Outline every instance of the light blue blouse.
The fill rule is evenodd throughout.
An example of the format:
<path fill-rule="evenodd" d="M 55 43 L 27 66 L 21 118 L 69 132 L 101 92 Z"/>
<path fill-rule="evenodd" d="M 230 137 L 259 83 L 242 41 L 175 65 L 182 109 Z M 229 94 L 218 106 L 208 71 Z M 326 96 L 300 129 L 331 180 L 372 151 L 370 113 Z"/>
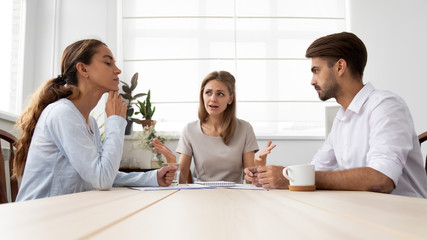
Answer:
<path fill-rule="evenodd" d="M 106 131 L 103 145 L 95 118 L 90 117 L 90 130 L 86 124 L 85 119 L 72 102 L 66 99 L 60 99 L 46 107 L 39 118 L 34 132 L 28 154 L 24 173 L 17 198 L 17 201 L 29 200 L 85 191 L 96 189 L 101 190 L 107 190 L 113 186 L 158 186 L 157 179 L 157 171 L 142 173 L 137 172 L 131 173 L 118 172 L 123 149 L 124 137 L 124 131 L 126 123 L 125 119 L 116 115 L 108 117 L 105 126 Z"/>

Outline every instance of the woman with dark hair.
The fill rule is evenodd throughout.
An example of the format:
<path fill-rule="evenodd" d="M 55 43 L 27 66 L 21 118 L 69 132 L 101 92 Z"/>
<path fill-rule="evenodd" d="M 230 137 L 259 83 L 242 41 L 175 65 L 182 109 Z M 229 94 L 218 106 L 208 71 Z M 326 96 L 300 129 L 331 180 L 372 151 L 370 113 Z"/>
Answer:
<path fill-rule="evenodd" d="M 243 182 L 243 168 L 259 165 L 265 165 L 267 156 L 276 145 L 271 146 L 271 142 L 268 143 L 266 148 L 255 158 L 255 154 L 258 150 L 258 145 L 252 127 L 248 122 L 236 118 L 236 104 L 235 81 L 234 76 L 225 71 L 216 71 L 207 75 L 201 84 L 198 115 L 199 120 L 188 123 L 184 129 L 177 147 L 177 152 L 181 154 L 179 161 L 181 165 L 180 183 L 186 183 L 191 163 L 192 156 L 194 158 L 194 162 L 196 174 L 199 181 L 230 181 L 238 183 Z M 176 162 L 175 155 L 159 141 L 152 142 L 155 151 L 162 153 L 166 158 L 168 162 Z"/>
<path fill-rule="evenodd" d="M 87 39 L 78 41 L 68 46 L 64 51 L 61 62 L 61 75 L 46 82 L 36 93 L 17 123 L 18 127 L 22 129 L 22 137 L 16 142 L 17 151 L 14 163 L 14 177 L 22 179 L 17 199 L 19 201 L 41 198 L 96 189 L 107 190 L 114 186 L 154 186 L 158 185 L 167 186 L 171 184 L 176 168 L 168 167 L 159 170 L 146 173 L 133 173 L 129 174 L 118 172 L 123 149 L 126 106 L 118 93 L 119 75 L 121 71 L 115 64 L 115 60 L 111 52 L 103 42 L 93 39 Z M 109 92 L 105 110 L 107 116 L 106 125 L 105 140 L 102 144 L 96 120 L 89 115 L 103 94 Z"/>

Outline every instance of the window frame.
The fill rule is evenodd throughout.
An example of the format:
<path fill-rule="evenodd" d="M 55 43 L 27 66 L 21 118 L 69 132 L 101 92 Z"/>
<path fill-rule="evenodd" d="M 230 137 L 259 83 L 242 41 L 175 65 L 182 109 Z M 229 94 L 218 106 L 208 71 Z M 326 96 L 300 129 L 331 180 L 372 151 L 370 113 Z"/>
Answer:
<path fill-rule="evenodd" d="M 233 61 L 236 66 L 239 61 L 250 61 L 254 60 L 283 61 L 291 60 L 300 61 L 309 61 L 308 59 L 291 57 L 263 58 L 239 57 L 235 54 L 234 57 L 210 58 L 155 58 L 127 59 L 125 56 L 123 46 L 125 36 L 122 29 L 119 29 L 120 36 L 119 45 L 123 67 L 125 81 L 131 78 L 125 76 L 131 76 L 135 72 L 127 72 L 126 65 L 130 62 L 136 61 L 143 62 L 172 61 L 182 62 L 187 61 L 210 61 L 214 60 L 229 61 Z M 199 17 L 205 19 L 213 18 L 220 19 L 233 19 L 235 25 L 239 19 L 309 19 L 314 20 L 318 19 L 341 20 L 344 22 L 344 27 L 342 31 L 346 30 L 345 21 L 346 23 L 345 3 L 341 3 L 344 4 L 343 17 L 310 17 L 290 16 L 286 17 L 282 16 L 236 16 L 236 9 L 234 9 L 234 17 L 220 16 L 157 16 L 129 17 L 123 16 L 122 11 L 119 15 L 119 26 L 123 27 L 124 22 L 128 19 L 171 19 L 178 18 L 176 19 L 186 18 L 190 19 Z M 241 118 L 250 122 L 254 127 L 255 132 L 257 136 L 261 136 L 277 138 L 291 137 L 294 138 L 311 138 L 313 139 L 324 138 L 325 134 L 325 130 L 324 130 L 326 123 L 324 113 L 323 114 L 322 119 L 315 134 L 307 134 L 290 131 L 286 132 L 286 131 L 279 132 L 273 131 L 258 131 L 257 123 L 247 118 Z M 324 112 L 325 107 L 336 104 L 335 100 L 330 100 L 323 102 L 317 99 L 306 100 L 289 100 L 291 99 L 274 100 L 262 99 L 264 100 L 241 99 L 237 98 L 238 110 L 238 118 L 239 116 L 239 108 L 241 104 L 254 102 L 261 103 L 266 103 L 270 102 L 287 104 L 288 103 L 312 103 L 321 106 Z M 187 100 L 183 101 L 152 100 L 153 105 L 171 104 L 172 102 L 178 104 L 187 104 L 198 105 L 198 98 L 190 101 Z M 167 129 L 166 132 L 181 132 L 182 128 L 175 128 L 173 129 Z M 237 81 L 239 81 L 239 71 L 236 67 L 236 73 L 232 73 L 235 75 Z M 235 26 L 235 35 L 234 44 L 237 45 L 236 35 L 237 35 L 236 31 L 238 31 Z M 135 130 L 143 130 L 139 127 L 134 125 Z M 191 120 L 182 120 L 181 125 Z M 308 78 L 306 87 L 310 89 Z M 234 0 L 234 7 L 236 7 L 236 2 L 240 0 Z M 198 110 L 193 111 L 193 116 Z M 308 67 L 307 72 L 311 75 Z M 200 78 L 199 81 L 200 83 L 203 78 Z M 197 114 L 196 116 L 193 120 L 197 119 Z M 126 0 L 122 0 L 123 4 Z M 163 131 L 161 127 L 159 131 Z M 160 124 L 162 121 L 160 118 Z M 208 74 L 209 72 L 204 73 Z"/>

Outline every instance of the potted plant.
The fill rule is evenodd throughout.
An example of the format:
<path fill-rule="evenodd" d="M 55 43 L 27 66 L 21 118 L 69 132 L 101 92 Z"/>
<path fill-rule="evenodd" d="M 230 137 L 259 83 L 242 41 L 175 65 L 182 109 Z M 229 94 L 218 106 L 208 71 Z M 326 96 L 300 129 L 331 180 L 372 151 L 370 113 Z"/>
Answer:
<path fill-rule="evenodd" d="M 127 124 L 125 132 L 125 135 L 130 135 L 132 132 L 132 124 L 134 121 L 132 118 L 134 111 L 133 104 L 137 104 L 134 101 L 141 97 L 148 95 L 145 93 L 138 93 L 134 95 L 133 96 L 133 92 L 137 86 L 138 82 L 138 72 L 136 72 L 131 79 L 131 83 L 130 85 L 123 81 L 119 81 L 124 85 L 122 87 L 123 93 L 120 93 L 123 99 L 126 99 L 127 107 L 126 116 Z"/>
<path fill-rule="evenodd" d="M 168 139 L 168 137 L 162 136 L 158 134 L 152 125 L 148 125 L 144 127 L 142 132 L 138 132 L 136 135 L 137 141 L 134 146 L 137 147 L 141 147 L 142 149 L 151 151 L 153 155 L 152 154 L 151 164 L 151 168 L 161 168 L 164 161 L 163 158 L 162 154 L 157 152 L 153 150 L 153 145 L 151 145 L 151 142 L 156 138 L 162 142 L 162 143 L 166 143 Z"/>
<path fill-rule="evenodd" d="M 135 115 L 141 114 L 142 116 L 142 120 L 140 119 L 132 118 L 132 119 L 135 123 L 142 124 L 143 128 L 146 126 L 155 126 L 156 122 L 156 121 L 151 119 L 154 113 L 156 108 L 154 106 L 152 109 L 151 100 L 151 91 L 149 90 L 147 94 L 146 99 L 142 102 L 138 100 L 137 101 L 136 105 L 139 109 L 139 112 L 136 112 Z"/>

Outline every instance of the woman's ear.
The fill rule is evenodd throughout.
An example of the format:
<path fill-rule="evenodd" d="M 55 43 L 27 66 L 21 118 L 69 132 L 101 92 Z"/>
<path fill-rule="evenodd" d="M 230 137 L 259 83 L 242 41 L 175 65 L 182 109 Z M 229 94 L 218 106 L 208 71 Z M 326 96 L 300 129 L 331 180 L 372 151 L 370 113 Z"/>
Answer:
<path fill-rule="evenodd" d="M 230 99 L 228 103 L 228 105 L 232 104 L 234 100 L 234 94 L 232 94 L 231 96 L 230 94 Z"/>
<path fill-rule="evenodd" d="M 86 78 L 88 77 L 87 67 L 84 63 L 80 62 L 76 64 L 77 73 Z"/>

